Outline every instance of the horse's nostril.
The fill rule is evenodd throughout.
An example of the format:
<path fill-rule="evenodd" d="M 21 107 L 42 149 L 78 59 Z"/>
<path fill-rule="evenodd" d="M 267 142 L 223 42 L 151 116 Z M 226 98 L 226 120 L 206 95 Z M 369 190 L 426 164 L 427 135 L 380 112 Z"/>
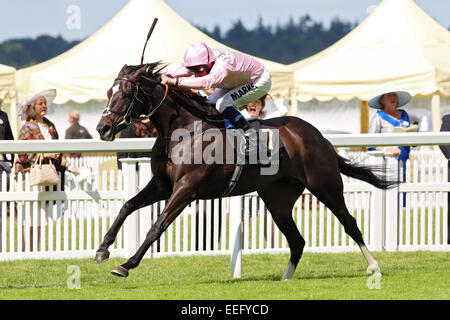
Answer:
<path fill-rule="evenodd" d="M 97 130 L 101 136 L 102 135 L 103 135 L 109 131 L 110 131 L 111 127 L 110 125 L 106 125 L 100 126 L 101 125 L 97 126 Z"/>

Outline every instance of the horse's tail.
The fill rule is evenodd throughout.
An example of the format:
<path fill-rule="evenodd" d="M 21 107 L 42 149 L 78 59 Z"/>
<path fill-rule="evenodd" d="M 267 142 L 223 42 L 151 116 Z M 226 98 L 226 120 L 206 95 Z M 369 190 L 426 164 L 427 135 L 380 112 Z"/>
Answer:
<path fill-rule="evenodd" d="M 377 166 L 371 166 L 352 163 L 348 160 L 336 154 L 339 164 L 339 168 L 341 173 L 350 177 L 360 180 L 364 181 L 380 189 L 390 189 L 396 187 L 399 183 L 398 179 L 388 179 L 384 177 L 385 171 L 383 167 Z"/>

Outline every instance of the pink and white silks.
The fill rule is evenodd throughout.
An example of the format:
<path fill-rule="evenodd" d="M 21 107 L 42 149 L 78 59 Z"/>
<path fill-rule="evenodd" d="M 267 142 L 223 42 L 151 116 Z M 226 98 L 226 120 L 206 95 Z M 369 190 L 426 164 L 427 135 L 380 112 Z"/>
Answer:
<path fill-rule="evenodd" d="M 207 97 L 207 101 L 212 104 L 216 104 L 216 108 L 221 112 L 227 107 L 232 106 L 239 109 L 243 106 L 258 99 L 268 93 L 271 87 L 271 75 L 260 62 L 253 58 L 240 53 L 225 49 L 211 49 L 215 57 L 215 62 L 208 75 L 197 77 L 190 77 L 194 74 L 186 68 L 184 63 L 176 70 L 167 74 L 169 77 L 178 78 L 178 85 L 200 90 L 215 89 L 213 93 Z"/>

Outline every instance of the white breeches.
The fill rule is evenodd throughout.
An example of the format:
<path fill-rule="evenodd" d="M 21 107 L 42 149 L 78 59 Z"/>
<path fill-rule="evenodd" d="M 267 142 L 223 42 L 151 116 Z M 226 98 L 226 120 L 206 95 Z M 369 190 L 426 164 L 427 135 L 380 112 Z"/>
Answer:
<path fill-rule="evenodd" d="M 245 84 L 232 89 L 216 88 L 212 94 L 208 96 L 207 101 L 212 104 L 216 104 L 216 108 L 221 112 L 227 107 L 232 106 L 238 109 L 247 104 L 260 98 L 269 92 L 272 83 L 270 74 L 265 68 L 263 73 L 252 83 Z"/>

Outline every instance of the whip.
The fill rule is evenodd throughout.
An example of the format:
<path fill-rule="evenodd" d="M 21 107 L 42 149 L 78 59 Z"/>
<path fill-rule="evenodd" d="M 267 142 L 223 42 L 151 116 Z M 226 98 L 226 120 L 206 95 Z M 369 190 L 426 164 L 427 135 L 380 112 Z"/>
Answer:
<path fill-rule="evenodd" d="M 147 43 L 148 43 L 149 39 L 150 38 L 158 20 L 159 19 L 155 17 L 148 33 L 147 38 L 145 42 L 141 58 L 141 64 L 143 64 L 144 55 Z"/>

